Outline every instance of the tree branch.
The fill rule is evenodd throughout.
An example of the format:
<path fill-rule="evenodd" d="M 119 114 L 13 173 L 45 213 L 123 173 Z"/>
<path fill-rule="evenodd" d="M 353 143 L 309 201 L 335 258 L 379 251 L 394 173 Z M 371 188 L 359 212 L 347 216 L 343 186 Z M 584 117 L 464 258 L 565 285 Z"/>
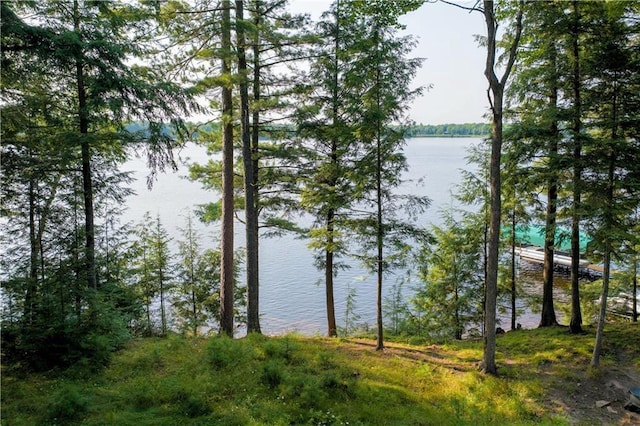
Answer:
<path fill-rule="evenodd" d="M 477 7 L 480 0 L 477 0 L 474 6 L 472 7 L 465 6 L 458 4 L 457 3 L 445 0 L 438 0 L 441 2 L 445 4 L 457 7 L 461 9 L 466 10 L 470 12 L 477 11 L 483 13 L 484 13 L 484 9 L 482 8 Z"/>

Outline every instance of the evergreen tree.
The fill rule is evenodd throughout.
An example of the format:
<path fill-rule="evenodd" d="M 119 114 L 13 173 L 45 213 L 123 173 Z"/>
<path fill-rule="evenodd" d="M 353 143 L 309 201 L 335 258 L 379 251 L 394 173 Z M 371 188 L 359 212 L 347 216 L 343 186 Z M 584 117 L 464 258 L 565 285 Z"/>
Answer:
<path fill-rule="evenodd" d="M 186 216 L 187 221 L 185 227 L 181 229 L 182 240 L 178 242 L 179 246 L 178 253 L 179 260 L 176 270 L 177 283 L 173 306 L 178 317 L 182 322 L 180 327 L 184 333 L 188 332 L 194 336 L 199 335 L 201 329 L 219 310 L 216 297 L 210 301 L 211 297 L 220 291 L 216 288 L 220 282 L 218 265 L 219 261 L 211 261 L 212 253 L 203 253 L 199 242 L 200 238 L 193 225 L 193 218 L 191 214 Z"/>
<path fill-rule="evenodd" d="M 171 253 L 169 247 L 170 239 L 161 222 L 159 215 L 154 219 L 147 211 L 142 221 L 137 225 L 137 239 L 134 245 L 134 251 L 137 255 L 136 270 L 138 275 L 136 286 L 145 305 L 146 321 L 146 333 L 153 334 L 154 324 L 152 317 L 152 306 L 158 296 L 160 307 L 160 335 L 166 335 L 168 329 L 167 316 L 167 304 L 166 299 L 172 284 L 172 274 Z"/>
<path fill-rule="evenodd" d="M 309 98 L 297 112 L 299 135 L 304 140 L 308 140 L 313 144 L 308 151 L 311 157 L 309 161 L 315 171 L 304 181 L 301 196 L 301 205 L 314 216 L 316 223 L 309 233 L 311 240 L 310 247 L 318 252 L 316 263 L 324 272 L 327 319 L 327 334 L 331 337 L 337 335 L 334 295 L 334 277 L 342 266 L 335 258 L 345 253 L 345 243 L 343 239 L 344 215 L 357 199 L 357 195 L 348 176 L 354 166 L 356 154 L 360 149 L 351 135 L 353 131 L 351 115 L 354 102 L 349 99 L 352 95 L 347 82 L 356 81 L 350 78 L 352 74 L 351 58 L 348 52 L 349 43 L 360 39 L 344 4 L 339 0 L 332 5 L 332 10 L 324 15 L 317 31 L 324 44 L 318 48 L 318 52 L 311 64 Z"/>
<path fill-rule="evenodd" d="M 318 251 L 317 264 L 324 269 L 328 328 L 328 336 L 337 334 L 333 291 L 336 272 L 344 266 L 336 260 L 347 250 L 345 236 L 355 231 L 354 237 L 360 235 L 362 243 L 372 244 L 377 255 L 372 257 L 367 254 L 359 255 L 378 275 L 378 329 L 382 329 L 382 311 L 383 237 L 393 238 L 392 228 L 399 236 L 401 227 L 382 223 L 382 213 L 392 211 L 389 189 L 400 184 L 399 172 L 404 168 L 405 158 L 398 152 L 403 141 L 403 129 L 391 128 L 391 123 L 404 124 L 404 110 L 406 103 L 415 93 L 407 85 L 419 62 L 405 58 L 412 41 L 394 38 L 398 27 L 397 18 L 418 5 L 408 3 L 383 10 L 382 4 L 344 3 L 337 0 L 319 25 L 318 31 L 323 40 L 332 40 L 321 46 L 311 67 L 310 78 L 312 88 L 308 102 L 298 111 L 299 135 L 311 143 L 309 149 L 312 172 L 305 181 L 302 193 L 302 205 L 315 216 L 316 222 L 310 232 L 310 247 Z M 382 332 L 379 330 L 379 345 L 382 349 Z M 416 200 L 418 205 L 425 200 Z"/>
<path fill-rule="evenodd" d="M 444 226 L 433 226 L 434 242 L 422 247 L 420 255 L 420 277 L 424 284 L 416 293 L 411 302 L 424 314 L 421 318 L 423 328 L 431 337 L 462 339 L 464 333 L 470 325 L 477 324 L 482 321 L 482 303 L 483 299 L 482 284 L 483 280 L 482 267 L 482 257 L 483 247 L 482 234 L 477 232 L 477 216 L 465 215 L 460 221 L 453 218 L 452 211 L 444 214 Z"/>
<path fill-rule="evenodd" d="M 622 252 L 625 245 L 635 244 L 637 237 L 629 227 L 629 219 L 633 217 L 639 205 L 640 185 L 637 174 L 640 157 L 640 142 L 638 138 L 638 79 L 637 43 L 633 36 L 638 34 L 628 22 L 629 16 L 637 16 L 637 6 L 611 3 L 601 5 L 593 14 L 599 17 L 593 32 L 589 34 L 589 56 L 592 81 L 585 93 L 588 103 L 592 137 L 598 142 L 586 154 L 589 166 L 587 201 L 590 208 L 595 250 L 602 255 L 604 270 L 597 329 L 591 367 L 598 368 L 602 344 L 613 257 Z"/>
<path fill-rule="evenodd" d="M 359 190 L 365 195 L 364 203 L 370 202 L 376 213 L 355 222 L 359 225 L 357 231 L 366 235 L 375 235 L 374 269 L 377 277 L 377 350 L 383 349 L 383 318 L 382 301 L 383 275 L 393 262 L 393 258 L 403 254 L 408 248 L 403 240 L 412 235 L 418 235 L 419 231 L 396 217 L 398 210 L 404 206 L 411 215 L 413 207 L 420 211 L 429 203 L 426 199 L 415 197 L 401 197 L 391 194 L 391 190 L 401 184 L 400 172 L 406 169 L 406 161 L 401 151 L 404 140 L 404 127 L 394 128 L 392 124 L 405 125 L 407 105 L 421 90 L 410 90 L 409 84 L 421 62 L 406 57 L 413 44 L 409 38 L 397 38 L 396 33 L 401 26 L 397 21 L 400 16 L 420 6 L 417 2 L 403 2 L 390 7 L 384 2 L 370 2 L 365 5 L 361 3 L 355 10 L 359 25 L 369 29 L 369 35 L 365 35 L 359 46 L 362 52 L 373 51 L 372 55 L 360 57 L 354 61 L 354 70 L 361 75 L 362 111 L 361 116 L 356 118 L 355 133 L 363 142 L 363 157 L 358 160 L 357 175 L 352 176 Z M 367 249 L 366 236 L 362 248 Z M 385 241 L 387 249 L 385 255 Z"/>
<path fill-rule="evenodd" d="M 234 114 L 222 122 L 233 124 L 240 141 L 242 162 L 235 163 L 234 208 L 245 210 L 247 269 L 248 328 L 250 332 L 260 332 L 258 299 L 258 280 L 260 227 L 268 227 L 270 233 L 296 229 L 289 219 L 292 212 L 297 209 L 295 197 L 299 155 L 292 152 L 291 131 L 282 131 L 274 123 L 288 116 L 295 90 L 296 72 L 275 72 L 284 65 L 295 71 L 291 64 L 305 54 L 300 45 L 305 41 L 298 34 L 305 21 L 302 17 L 289 15 L 284 10 L 286 3 L 280 0 L 253 0 L 249 2 L 236 2 L 233 30 L 237 42 L 228 49 L 214 49 L 222 32 L 220 16 L 223 10 L 208 2 L 199 3 L 195 9 L 186 4 L 174 3 L 163 8 L 163 20 L 169 28 L 176 45 L 187 49 L 175 63 L 176 69 L 194 84 L 198 92 L 208 97 L 215 96 L 223 86 L 238 87 L 239 98 L 236 102 L 239 106 Z M 193 164 L 190 169 L 192 179 L 202 182 L 205 187 L 220 190 L 222 183 L 222 161 L 210 159 L 206 164 Z M 216 125 L 204 124 L 197 129 L 197 140 L 206 145 L 210 153 L 219 153 L 222 147 L 220 130 Z M 222 216 L 221 199 L 201 207 L 200 217 L 206 221 L 218 220 Z M 222 58 L 229 61 L 228 74 L 220 78 L 221 69 L 215 62 Z M 206 64 L 208 76 L 203 78 L 200 69 Z M 269 141 L 261 140 L 261 136 L 269 136 Z M 212 101 L 211 106 L 217 106 L 217 102 Z M 198 20 L 191 19 L 197 14 Z"/>

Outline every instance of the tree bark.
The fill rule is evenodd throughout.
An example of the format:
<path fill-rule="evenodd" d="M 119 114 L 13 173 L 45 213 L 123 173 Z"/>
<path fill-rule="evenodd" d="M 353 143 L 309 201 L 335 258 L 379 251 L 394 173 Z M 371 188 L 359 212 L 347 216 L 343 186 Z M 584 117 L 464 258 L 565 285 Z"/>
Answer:
<path fill-rule="evenodd" d="M 633 262 L 633 275 L 632 298 L 632 314 L 633 322 L 638 322 L 638 309 L 637 302 L 638 282 L 637 278 L 638 270 L 638 258 L 635 254 Z"/>
<path fill-rule="evenodd" d="M 325 254 L 325 290 L 328 328 L 328 336 L 333 337 L 337 336 L 337 328 L 335 316 L 334 287 L 333 277 L 334 275 L 334 255 L 335 243 L 334 239 L 335 213 L 335 209 L 329 205 L 326 218 L 327 236 Z M 340 0 L 338 0 L 336 6 L 336 12 L 335 16 L 336 22 L 334 44 L 333 73 L 332 102 L 332 127 L 338 126 L 339 106 L 339 95 L 338 86 L 339 82 L 338 73 L 339 60 L 338 60 L 340 29 Z M 338 146 L 338 142 L 335 135 L 332 135 L 330 157 L 333 166 L 337 165 L 338 157 L 337 150 Z M 334 191 L 336 186 L 335 176 L 331 176 L 329 184 Z M 334 174 L 336 167 L 332 167 Z"/>
<path fill-rule="evenodd" d="M 256 190 L 254 172 L 254 165 L 251 136 L 250 132 L 247 60 L 246 59 L 246 40 L 244 28 L 244 0 L 236 0 L 236 25 L 238 68 L 240 79 L 239 89 L 240 97 L 241 127 L 241 133 L 244 174 L 245 210 L 246 260 L 247 304 L 247 333 L 260 332 L 259 320 L 258 295 L 259 287 L 258 264 L 258 214 L 255 196 Z"/>
<path fill-rule="evenodd" d="M 511 234 L 511 331 L 516 330 L 517 311 L 516 304 L 517 297 L 516 288 L 516 252 L 515 248 L 516 244 L 515 238 L 516 228 L 516 218 L 515 207 L 512 213 Z"/>
<path fill-rule="evenodd" d="M 610 154 L 610 161 L 608 175 L 607 195 L 606 193 L 607 205 L 605 215 L 605 222 L 604 224 L 606 233 L 604 242 L 603 277 L 603 282 L 595 343 L 590 366 L 598 369 L 606 318 L 607 301 L 610 279 L 612 244 L 613 214 L 611 211 L 614 201 L 615 167 L 615 154 L 612 150 Z M 613 136 L 615 140 L 615 130 Z"/>
<path fill-rule="evenodd" d="M 543 276 L 543 296 L 541 320 L 539 326 L 544 327 L 557 325 L 557 319 L 555 314 L 553 293 L 554 281 L 554 262 L 556 226 L 556 220 L 558 193 L 558 178 L 555 169 L 555 159 L 558 154 L 558 146 L 559 134 L 557 121 L 554 116 L 550 130 L 550 141 L 548 154 L 550 166 L 549 169 L 550 176 L 548 180 L 545 233 Z M 549 97 L 549 106 L 554 109 L 557 108 L 558 96 L 557 80 L 554 77 Z M 551 55 L 551 64 L 555 77 L 556 67 L 556 57 L 555 40 L 552 40 L 549 47 Z"/>
<path fill-rule="evenodd" d="M 24 303 L 23 315 L 28 325 L 32 325 L 33 321 L 33 313 L 35 309 L 35 303 L 38 284 L 38 265 L 39 261 L 38 257 L 40 252 L 39 242 L 36 235 L 36 200 L 35 187 L 37 184 L 34 178 L 30 176 L 28 189 L 29 205 L 29 226 L 30 248 L 30 268 L 27 285 Z"/>
<path fill-rule="evenodd" d="M 75 60 L 76 70 L 76 78 L 78 102 L 78 112 L 81 152 L 83 193 L 85 224 L 85 271 L 88 287 L 95 290 L 98 286 L 95 262 L 95 237 L 94 214 L 93 191 L 92 179 L 90 146 L 88 138 L 88 129 L 89 123 L 87 107 L 87 97 L 84 78 L 84 71 L 82 58 L 79 53 Z M 74 30 L 80 38 L 80 26 L 79 7 L 78 0 L 74 0 Z"/>
<path fill-rule="evenodd" d="M 578 8 L 578 2 L 574 0 L 572 4 L 574 18 L 571 30 L 573 59 L 573 73 L 572 78 L 574 107 L 572 128 L 574 145 L 573 160 L 573 195 L 572 218 L 571 253 L 572 260 L 571 265 L 571 311 L 570 330 L 573 334 L 582 332 L 582 323 L 579 287 L 579 272 L 580 250 L 579 241 L 581 197 L 582 163 L 581 118 L 581 78 L 579 50 L 579 28 L 580 18 Z"/>
<path fill-rule="evenodd" d="M 493 129 L 492 130 L 490 163 L 489 167 L 490 177 L 490 223 L 487 268 L 487 277 L 485 287 L 485 331 L 482 370 L 488 374 L 497 374 L 497 367 L 495 361 L 496 339 L 496 310 L 498 275 L 498 263 L 501 217 L 501 172 L 500 168 L 503 132 L 503 98 L 505 85 L 514 63 L 522 27 L 522 3 L 520 5 L 516 20 L 516 30 L 502 78 L 498 79 L 495 73 L 497 32 L 498 27 L 494 12 L 494 4 L 492 0 L 484 0 L 483 12 L 487 29 L 487 54 L 485 70 L 485 76 L 489 83 L 489 99 L 491 103 Z"/>
<path fill-rule="evenodd" d="M 327 244 L 328 248 L 325 252 L 325 293 L 327 313 L 328 337 L 337 337 L 337 328 L 335 316 L 334 289 L 333 275 L 334 267 L 334 255 L 333 251 L 334 241 L 334 220 L 335 214 L 333 209 L 329 209 L 327 216 Z"/>
<path fill-rule="evenodd" d="M 383 254 L 384 235 L 383 214 L 382 181 L 382 132 L 380 116 L 381 115 L 380 80 L 380 65 L 378 60 L 376 71 L 376 100 L 377 106 L 376 151 L 376 186 L 377 222 L 376 232 L 377 246 L 377 343 L 376 350 L 384 350 L 384 330 L 382 306 L 382 300 L 383 296 L 382 292 L 384 267 L 383 263 L 384 259 Z M 375 33 L 376 51 L 376 56 L 378 56 L 379 44 L 379 32 L 377 29 Z"/>
<path fill-rule="evenodd" d="M 222 88 L 222 126 L 223 130 L 222 147 L 222 201 L 221 224 L 221 267 L 220 274 L 221 278 L 220 293 L 220 332 L 233 337 L 234 327 L 233 267 L 234 263 L 234 222 L 233 165 L 234 161 L 233 155 L 232 88 L 226 84 Z M 230 59 L 231 43 L 231 26 L 230 11 L 231 7 L 230 0 L 222 0 L 222 28 L 222 47 L 223 55 L 221 69 L 223 75 L 228 75 L 231 71 Z"/>

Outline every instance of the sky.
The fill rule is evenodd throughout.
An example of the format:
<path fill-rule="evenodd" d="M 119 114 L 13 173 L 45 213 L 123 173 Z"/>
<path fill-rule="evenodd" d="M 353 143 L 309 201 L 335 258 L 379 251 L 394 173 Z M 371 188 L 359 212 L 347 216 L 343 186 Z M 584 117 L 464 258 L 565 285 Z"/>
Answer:
<path fill-rule="evenodd" d="M 483 74 L 486 54 L 476 41 L 474 36 L 487 34 L 483 16 L 480 12 L 469 12 L 459 8 L 438 2 L 425 4 L 417 10 L 403 17 L 402 21 L 406 26 L 406 32 L 416 37 L 418 43 L 411 56 L 425 59 L 411 87 L 432 87 L 414 101 L 409 114 L 416 123 L 433 124 L 476 122 L 486 122 L 484 116 L 488 111 L 487 91 L 488 84 Z M 290 0 L 290 10 L 295 13 L 308 12 L 315 19 L 324 11 L 328 10 L 331 4 L 331 0 Z M 476 3 L 472 0 L 459 0 L 458 4 L 472 6 Z"/>

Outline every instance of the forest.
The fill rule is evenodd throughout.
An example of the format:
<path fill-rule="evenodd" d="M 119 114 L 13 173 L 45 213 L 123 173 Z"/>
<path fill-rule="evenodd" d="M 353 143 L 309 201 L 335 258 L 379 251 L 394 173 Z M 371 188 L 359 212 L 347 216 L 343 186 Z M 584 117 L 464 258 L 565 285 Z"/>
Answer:
<path fill-rule="evenodd" d="M 480 137 L 485 137 L 491 134 L 491 126 L 487 123 L 471 123 L 457 124 L 453 123 L 433 125 L 425 124 L 419 123 L 421 124 L 414 124 L 408 127 L 406 134 L 407 137 L 440 137 L 444 136 L 455 137 L 471 137 L 475 136 Z"/>
<path fill-rule="evenodd" d="M 622 320 L 607 309 L 612 298 L 630 301 L 629 321 L 638 323 L 637 283 L 640 248 L 640 2 L 522 1 L 446 2 L 450 7 L 481 15 L 487 30 L 478 44 L 486 53 L 487 100 L 490 111 L 487 124 L 426 125 L 410 122 L 408 108 L 426 89 L 411 84 L 424 61 L 411 55 L 417 39 L 402 32 L 401 16 L 430 6 L 422 0 L 335 0 L 319 20 L 289 12 L 286 0 L 108 1 L 1 1 L 1 203 L 2 363 L 24 373 L 79 366 L 95 372 L 109 364 L 129 344 L 176 345 L 176 335 L 209 338 L 206 359 L 224 369 L 232 358 L 269 361 L 271 351 L 288 366 L 297 355 L 289 340 L 263 340 L 259 302 L 260 241 L 274 234 L 293 233 L 305 239 L 323 276 L 328 337 L 348 337 L 365 331 L 338 327 L 333 281 L 347 258 L 364 265 L 376 280 L 376 325 L 367 335 L 377 352 L 392 351 L 386 339 L 418 339 L 426 344 L 459 341 L 466 337 L 481 339 L 481 349 L 473 352 L 482 372 L 493 377 L 504 360 L 497 333 L 497 296 L 512 298 L 511 330 L 516 331 L 516 300 L 520 292 L 516 271 L 517 231 L 528 226 L 542 226 L 544 262 L 539 328 L 559 326 L 554 299 L 554 262 L 561 228 L 570 244 L 570 307 L 567 342 L 580 341 L 580 357 L 598 372 L 606 339 L 605 324 Z M 434 134 L 487 136 L 469 156 L 479 172 L 468 173 L 457 197 L 468 209 L 443 213 L 444 225 L 427 227 L 415 218 L 429 206 L 429 198 L 396 192 L 408 163 L 403 151 L 406 137 Z M 150 188 L 158 174 L 176 169 L 175 152 L 189 142 L 205 147 L 209 158 L 190 166 L 190 179 L 211 191 L 213 201 L 187 215 L 175 253 L 160 218 L 148 214 L 139 225 L 119 222 L 132 178 L 118 167 L 134 156 L 146 160 Z M 410 299 L 384 300 L 390 270 L 410 265 L 422 283 Z M 291 378 L 275 360 L 262 369 L 262 386 L 278 390 Z M 218 249 L 202 249 L 194 221 L 213 223 L 219 230 Z M 320 385 L 351 399 L 349 373 L 343 371 Z M 602 271 L 595 280 L 585 280 L 578 263 L 586 255 Z M 186 398 L 185 406 L 197 416 L 211 414 L 205 403 Z M 246 334 L 255 348 L 226 339 Z M 308 424 L 348 424 L 323 420 L 318 411 Z M 309 389 L 291 384 L 287 398 Z M 591 236 L 586 251 L 580 248 L 581 232 Z M 233 239 L 236 230 L 245 234 L 241 250 Z M 310 225 L 298 221 L 303 214 L 313 219 Z M 83 399 L 69 390 L 63 398 Z M 639 368 L 637 353 L 630 365 Z"/>

